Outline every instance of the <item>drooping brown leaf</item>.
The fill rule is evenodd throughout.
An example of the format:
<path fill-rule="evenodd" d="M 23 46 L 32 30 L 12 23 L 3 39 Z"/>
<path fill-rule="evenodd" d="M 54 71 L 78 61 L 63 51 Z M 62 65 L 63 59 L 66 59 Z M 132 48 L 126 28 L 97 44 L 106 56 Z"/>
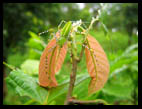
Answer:
<path fill-rule="evenodd" d="M 64 46 L 58 50 L 58 54 L 56 60 L 56 65 L 55 72 L 58 72 L 61 68 L 65 58 L 67 51 L 67 44 L 64 44 Z M 59 48 L 59 45 L 58 46 Z"/>
<path fill-rule="evenodd" d="M 85 47 L 86 62 L 88 71 L 90 75 L 91 79 L 88 89 L 88 93 L 91 94 L 95 93 L 97 91 L 103 87 L 106 82 L 108 78 L 109 68 L 109 63 L 106 55 L 103 49 L 96 39 L 89 35 L 88 35 L 86 40 L 87 42 L 86 49 Z"/>
<path fill-rule="evenodd" d="M 39 71 L 39 84 L 44 87 L 48 87 L 47 86 L 51 87 L 55 87 L 57 86 L 57 82 L 55 78 L 55 73 L 60 70 L 61 67 L 64 61 L 66 54 L 67 50 L 66 46 L 67 48 L 67 44 L 64 44 L 62 48 L 60 48 L 59 44 L 58 46 L 55 38 L 53 38 L 48 44 L 44 51 L 43 52 L 40 58 Z M 57 38 L 59 38 L 59 33 L 56 34 Z"/>

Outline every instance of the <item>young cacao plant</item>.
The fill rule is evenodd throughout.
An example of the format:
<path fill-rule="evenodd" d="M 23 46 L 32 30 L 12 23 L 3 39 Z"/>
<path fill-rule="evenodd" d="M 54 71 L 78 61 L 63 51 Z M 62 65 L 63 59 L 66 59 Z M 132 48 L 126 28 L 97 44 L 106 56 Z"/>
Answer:
<path fill-rule="evenodd" d="M 70 50 L 71 49 L 74 56 L 76 60 L 78 59 L 77 52 L 76 34 L 80 34 L 83 39 L 83 43 L 79 43 L 83 46 L 81 47 L 85 47 L 85 51 L 86 61 L 88 72 L 91 78 L 90 85 L 89 83 L 88 93 L 91 94 L 95 93 L 97 91 L 103 87 L 107 80 L 109 71 L 109 63 L 106 55 L 103 49 L 99 43 L 93 36 L 89 35 L 89 31 L 92 26 L 94 22 L 98 20 L 93 18 L 88 29 L 86 30 L 81 26 L 82 22 L 81 20 L 77 22 L 73 23 L 72 21 L 67 22 L 62 29 L 59 29 L 54 38 L 50 41 L 45 49 L 42 54 L 40 59 L 39 72 L 39 84 L 44 87 L 55 87 L 57 86 L 57 82 L 55 78 L 55 73 L 59 71 L 61 68 L 63 63 L 68 49 Z"/>

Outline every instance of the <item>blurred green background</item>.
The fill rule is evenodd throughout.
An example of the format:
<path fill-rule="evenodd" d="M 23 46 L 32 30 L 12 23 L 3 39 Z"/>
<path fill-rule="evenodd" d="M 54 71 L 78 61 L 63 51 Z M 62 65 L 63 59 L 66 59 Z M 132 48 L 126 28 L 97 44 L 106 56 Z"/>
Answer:
<path fill-rule="evenodd" d="M 38 69 L 39 61 L 41 54 L 49 40 L 51 34 L 47 33 L 42 37 L 38 37 L 38 33 L 46 30 L 53 29 L 55 33 L 57 31 L 57 27 L 62 20 L 69 21 L 69 20 L 74 21 L 82 19 L 88 27 L 88 22 L 90 22 L 92 17 L 94 17 L 98 14 L 97 11 L 101 8 L 99 3 L 4 3 L 3 6 L 3 60 L 7 63 L 21 69 L 25 73 L 33 77 L 38 78 Z M 90 33 L 93 36 L 97 39 L 104 49 L 106 53 L 109 60 L 110 65 L 110 69 L 109 78 L 103 89 L 96 93 L 91 96 L 87 97 L 86 93 L 88 89 L 88 80 L 84 81 L 75 88 L 74 92 L 74 96 L 78 98 L 83 100 L 102 99 L 106 101 L 111 104 L 115 104 L 122 105 L 120 104 L 129 105 L 134 105 L 138 104 L 138 3 L 107 3 L 101 17 L 102 21 L 107 27 L 109 31 L 110 38 L 105 36 L 103 28 L 99 22 L 95 23 Z M 27 102 L 31 99 L 27 96 L 21 97 L 19 96 L 12 87 L 4 81 L 3 88 L 3 104 L 9 105 L 10 104 L 14 105 L 17 104 L 39 104 L 34 102 Z M 70 56 L 68 52 L 62 68 L 56 75 L 57 81 L 68 78 L 71 71 Z M 78 65 L 77 75 L 86 74 L 88 76 L 87 72 L 85 59 L 85 55 L 83 55 L 83 59 Z M 63 104 L 66 94 L 63 94 L 52 103 L 54 104 Z M 3 78 L 7 77 L 11 70 L 3 65 Z M 78 46 L 78 54 L 81 49 L 81 46 Z"/>

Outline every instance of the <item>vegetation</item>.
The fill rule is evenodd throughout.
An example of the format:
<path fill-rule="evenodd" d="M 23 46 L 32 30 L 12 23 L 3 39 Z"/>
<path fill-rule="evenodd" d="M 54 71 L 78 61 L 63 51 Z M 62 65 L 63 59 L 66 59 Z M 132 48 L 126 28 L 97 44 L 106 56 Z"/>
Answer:
<path fill-rule="evenodd" d="M 58 86 L 49 90 L 46 88 L 39 86 L 39 82 L 38 78 L 39 74 L 39 68 L 40 57 L 44 49 L 54 35 L 53 33 L 57 33 L 59 23 L 63 20 L 68 21 L 72 21 L 81 20 L 85 23 L 84 28 L 88 27 L 92 17 L 95 17 L 99 14 L 100 16 L 100 22 L 96 22 L 93 27 L 89 32 L 94 38 L 96 38 L 106 53 L 110 66 L 110 70 L 108 80 L 102 89 L 93 94 L 88 96 L 88 85 L 91 79 L 90 78 L 86 67 L 85 56 L 84 54 L 81 60 L 78 64 L 76 75 L 76 79 L 74 89 L 72 95 L 75 99 L 86 101 L 92 101 L 86 104 L 91 104 L 93 99 L 93 104 L 102 103 L 106 105 L 110 104 L 115 105 L 138 105 L 138 31 L 138 4 L 134 3 L 116 4 L 99 4 L 97 3 L 93 4 L 88 3 L 82 4 L 68 3 L 64 4 L 54 3 L 37 4 L 33 3 L 28 4 L 26 3 L 18 4 L 20 3 L 7 3 L 3 5 L 4 16 L 3 23 L 3 81 L 4 82 L 3 89 L 3 104 L 8 105 L 63 105 L 67 94 L 70 80 L 71 66 L 70 52 L 67 52 L 64 62 L 61 69 L 56 74 L 56 79 L 58 83 Z M 79 55 L 81 51 L 81 45 L 77 45 L 77 55 Z M 45 34 L 41 34 L 39 38 L 38 33 L 49 30 Z M 77 41 L 80 41 L 80 37 L 77 37 Z M 80 104 L 80 101 L 74 101 L 78 104 Z M 97 10 L 102 9 L 101 13 Z"/>

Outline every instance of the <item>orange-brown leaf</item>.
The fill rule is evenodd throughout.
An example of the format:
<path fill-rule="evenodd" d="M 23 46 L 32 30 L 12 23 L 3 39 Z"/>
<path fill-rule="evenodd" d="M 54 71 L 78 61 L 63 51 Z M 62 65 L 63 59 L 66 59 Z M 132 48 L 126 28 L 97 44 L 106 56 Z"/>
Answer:
<path fill-rule="evenodd" d="M 88 71 L 90 75 L 91 79 L 88 89 L 88 93 L 90 94 L 94 93 L 103 87 L 107 80 L 109 71 L 109 63 L 106 55 L 103 49 L 96 39 L 89 35 L 88 34 L 86 41 L 87 39 L 87 47 L 85 48 L 86 62 Z"/>
<path fill-rule="evenodd" d="M 56 60 L 56 65 L 55 72 L 58 72 L 61 68 L 65 58 L 67 51 L 67 43 L 65 43 L 62 48 L 61 47 L 58 51 L 58 54 Z M 59 45 L 58 46 L 59 48 Z"/>
<path fill-rule="evenodd" d="M 66 55 L 66 51 L 68 51 L 64 48 L 66 48 L 66 44 L 61 48 L 60 49 L 59 44 L 58 46 L 55 38 L 53 39 L 49 42 L 47 46 L 43 52 L 40 58 L 39 71 L 39 84 L 44 87 L 48 87 L 47 86 L 51 87 L 55 87 L 57 86 L 57 82 L 55 78 L 55 74 L 61 67 L 63 63 L 64 59 Z M 59 33 L 58 33 L 56 35 L 59 39 Z"/>

